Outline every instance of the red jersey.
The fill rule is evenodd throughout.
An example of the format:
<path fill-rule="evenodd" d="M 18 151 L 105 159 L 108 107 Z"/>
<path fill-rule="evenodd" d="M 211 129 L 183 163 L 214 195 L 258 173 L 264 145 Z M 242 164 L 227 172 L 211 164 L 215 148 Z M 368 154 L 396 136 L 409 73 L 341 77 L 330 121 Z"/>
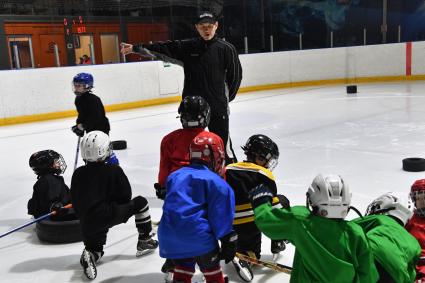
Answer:
<path fill-rule="evenodd" d="M 415 213 L 411 219 L 409 221 L 406 226 L 406 228 L 418 241 L 420 245 L 422 250 L 421 255 L 421 257 L 417 264 L 416 271 L 417 272 L 416 279 L 424 279 L 425 277 L 425 217 L 421 217 L 419 216 Z"/>
<path fill-rule="evenodd" d="M 165 186 L 166 180 L 169 174 L 182 167 L 189 165 L 189 148 L 190 144 L 195 137 L 201 132 L 206 131 L 202 128 L 187 128 L 176 130 L 170 133 L 163 138 L 161 142 L 160 155 L 160 165 L 158 177 L 158 183 L 163 187 Z"/>

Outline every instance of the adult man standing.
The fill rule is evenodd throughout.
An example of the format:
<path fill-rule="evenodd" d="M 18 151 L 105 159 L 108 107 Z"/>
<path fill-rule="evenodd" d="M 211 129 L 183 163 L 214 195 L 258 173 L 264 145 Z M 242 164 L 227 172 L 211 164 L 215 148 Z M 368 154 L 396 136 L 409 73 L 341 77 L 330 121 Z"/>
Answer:
<path fill-rule="evenodd" d="M 216 33 L 218 26 L 217 18 L 210 12 L 205 12 L 200 14 L 196 21 L 195 27 L 200 37 L 195 38 L 162 42 L 158 42 L 150 44 L 140 44 L 134 45 L 126 43 L 122 43 L 121 53 L 125 55 L 135 52 L 145 56 L 153 56 L 164 61 L 165 56 L 181 61 L 183 63 L 185 78 L 184 82 L 183 97 L 190 96 L 203 96 L 211 108 L 211 117 L 208 129 L 221 137 L 226 146 L 226 163 L 231 163 L 237 161 L 232 148 L 229 133 L 229 110 L 228 103 L 234 99 L 239 88 L 242 78 L 242 70 L 236 49 L 233 45 L 217 37 Z"/>

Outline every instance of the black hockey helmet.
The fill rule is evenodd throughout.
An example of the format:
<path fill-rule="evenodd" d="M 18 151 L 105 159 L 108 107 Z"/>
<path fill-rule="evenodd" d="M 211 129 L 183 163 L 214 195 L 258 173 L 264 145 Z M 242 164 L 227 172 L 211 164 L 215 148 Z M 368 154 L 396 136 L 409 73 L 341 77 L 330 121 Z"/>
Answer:
<path fill-rule="evenodd" d="M 56 174 L 63 174 L 65 171 L 67 166 L 64 159 L 63 159 L 62 155 L 53 150 L 42 150 L 32 154 L 29 160 L 29 165 L 35 173 L 36 175 L 40 175 L 49 173 Z"/>
<path fill-rule="evenodd" d="M 258 159 L 266 161 L 265 167 L 271 170 L 275 168 L 278 162 L 279 152 L 277 144 L 268 137 L 261 134 L 257 134 L 250 137 L 247 141 L 245 145 L 241 147 L 244 151 L 247 157 L 248 161 L 254 162 Z"/>
<path fill-rule="evenodd" d="M 193 128 L 200 127 L 204 128 L 208 126 L 210 119 L 210 106 L 204 98 L 200 96 L 185 96 L 179 106 L 178 111 L 183 128 Z"/>

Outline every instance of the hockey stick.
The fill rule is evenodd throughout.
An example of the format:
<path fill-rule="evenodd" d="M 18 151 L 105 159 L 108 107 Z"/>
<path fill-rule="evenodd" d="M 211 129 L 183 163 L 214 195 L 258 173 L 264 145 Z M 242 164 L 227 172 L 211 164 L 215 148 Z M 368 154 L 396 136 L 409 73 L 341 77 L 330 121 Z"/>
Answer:
<path fill-rule="evenodd" d="M 263 266 L 271 269 L 275 271 L 282 272 L 287 274 L 291 274 L 292 270 L 292 267 L 287 266 L 277 263 L 270 262 L 261 260 L 242 254 L 237 252 L 236 255 L 238 258 L 246 261 L 252 264 Z"/>
<path fill-rule="evenodd" d="M 79 136 L 78 138 L 76 152 L 74 167 L 74 171 L 75 171 L 78 163 L 78 158 L 79 154 L 80 144 L 81 137 Z"/>
<path fill-rule="evenodd" d="M 28 226 L 35 223 L 45 219 L 51 216 L 56 214 L 56 211 L 53 211 L 49 213 L 39 217 L 33 220 L 32 221 L 17 227 L 7 232 L 0 235 L 0 239 L 1 238 L 12 233 Z M 65 206 L 62 208 L 70 209 L 68 208 L 72 208 L 72 204 L 69 204 Z"/>

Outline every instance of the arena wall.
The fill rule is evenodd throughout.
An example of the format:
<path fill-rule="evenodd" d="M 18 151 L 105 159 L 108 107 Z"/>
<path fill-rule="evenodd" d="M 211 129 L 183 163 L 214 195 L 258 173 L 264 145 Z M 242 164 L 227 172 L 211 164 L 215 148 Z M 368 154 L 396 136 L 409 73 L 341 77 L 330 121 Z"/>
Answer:
<path fill-rule="evenodd" d="M 72 77 L 79 72 L 88 72 L 94 75 L 95 81 L 94 92 L 100 96 L 108 112 L 178 101 L 182 91 L 184 77 L 182 67 L 159 61 L 147 62 L 66 67 L 0 71 L 0 125 L 4 125 L 75 116 L 74 97 L 71 86 Z M 240 55 L 243 71 L 243 78 L 240 93 L 244 92 L 289 87 L 330 84 L 344 84 L 386 81 L 415 80 L 425 80 L 425 42 L 362 46 L 343 48 L 321 49 Z"/>

